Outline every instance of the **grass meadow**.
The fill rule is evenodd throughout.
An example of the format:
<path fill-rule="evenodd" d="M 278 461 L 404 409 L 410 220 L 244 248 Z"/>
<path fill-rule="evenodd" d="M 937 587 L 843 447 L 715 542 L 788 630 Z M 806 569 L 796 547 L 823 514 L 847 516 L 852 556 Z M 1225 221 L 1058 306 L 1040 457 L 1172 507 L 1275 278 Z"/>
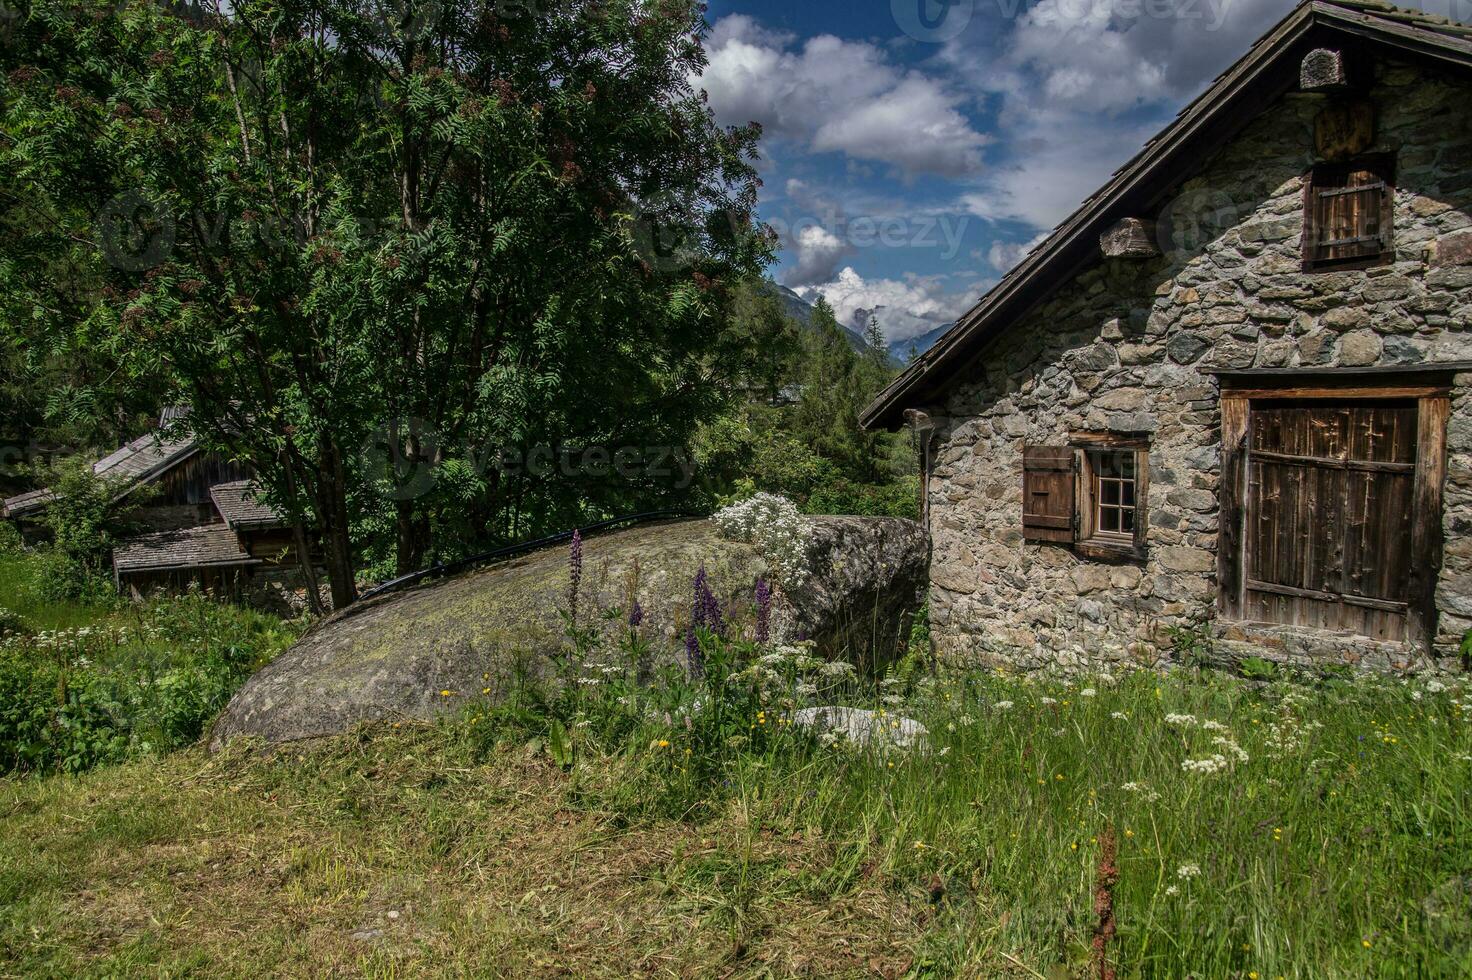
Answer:
<path fill-rule="evenodd" d="M 1098 975 L 1096 896 L 1105 841 L 1117 842 L 1114 926 L 1103 964 L 1124 977 L 1457 977 L 1472 973 L 1472 703 L 1465 684 L 1373 678 L 1257 683 L 1206 671 L 1145 672 L 1064 682 L 974 672 L 850 690 L 850 699 L 924 721 L 932 736 L 915 751 L 820 740 L 787 724 L 786 708 L 748 683 L 756 667 L 783 673 L 776 654 L 728 671 L 718 653 L 707 661 L 707 687 L 631 694 L 607 664 L 581 663 L 592 682 L 563 697 L 532 692 L 502 708 L 467 702 L 454 722 L 382 726 L 314 745 L 272 752 L 243 743 L 214 758 L 195 748 L 70 776 L 12 778 L 0 784 L 0 975 L 299 975 L 1080 977 Z"/>

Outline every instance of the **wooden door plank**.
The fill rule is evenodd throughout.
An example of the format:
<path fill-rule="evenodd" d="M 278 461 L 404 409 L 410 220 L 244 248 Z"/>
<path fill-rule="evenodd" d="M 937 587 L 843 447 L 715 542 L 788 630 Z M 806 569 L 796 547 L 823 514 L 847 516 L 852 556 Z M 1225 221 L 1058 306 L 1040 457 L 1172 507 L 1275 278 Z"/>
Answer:
<path fill-rule="evenodd" d="M 1244 523 L 1247 518 L 1245 500 L 1247 494 L 1249 402 L 1232 398 L 1221 402 L 1222 426 L 1222 480 L 1220 489 L 1218 559 L 1218 611 L 1226 619 L 1242 619 L 1245 604 L 1244 570 L 1251 560 L 1244 547 Z"/>
<path fill-rule="evenodd" d="M 1450 413 L 1450 399 L 1444 395 L 1422 399 L 1418 406 L 1417 429 L 1417 469 L 1412 488 L 1410 590 L 1414 600 L 1407 619 L 1407 634 L 1410 641 L 1430 647 L 1436 627 L 1435 589 L 1437 571 L 1442 565 L 1442 497 L 1446 474 L 1446 428 Z"/>

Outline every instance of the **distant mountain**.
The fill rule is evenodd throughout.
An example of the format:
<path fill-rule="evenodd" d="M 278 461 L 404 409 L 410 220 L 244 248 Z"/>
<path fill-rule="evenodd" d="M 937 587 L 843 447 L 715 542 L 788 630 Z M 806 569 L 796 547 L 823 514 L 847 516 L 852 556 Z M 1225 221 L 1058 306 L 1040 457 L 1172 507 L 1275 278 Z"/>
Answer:
<path fill-rule="evenodd" d="M 929 350 L 954 324 L 946 323 L 920 336 L 896 341 L 888 345 L 888 351 L 893 361 L 900 367 L 908 364 L 912 356 L 917 356 Z M 789 288 L 772 281 L 768 281 L 769 291 L 781 304 L 785 313 L 805 327 L 810 326 L 813 312 L 813 305 Z M 839 324 L 851 344 L 857 350 L 864 349 L 863 328 L 873 311 L 856 310 L 851 324 Z"/>
<path fill-rule="evenodd" d="M 789 288 L 770 280 L 767 284 L 772 295 L 776 297 L 788 316 L 798 321 L 801 326 L 810 328 L 813 314 L 813 305 Z M 862 350 L 865 345 L 862 333 L 842 324 L 838 324 L 855 350 Z"/>
<path fill-rule="evenodd" d="M 890 345 L 891 355 L 902 365 L 910 363 L 911 359 L 929 351 L 955 324 L 947 323 L 923 335 L 906 340 L 899 341 Z"/>

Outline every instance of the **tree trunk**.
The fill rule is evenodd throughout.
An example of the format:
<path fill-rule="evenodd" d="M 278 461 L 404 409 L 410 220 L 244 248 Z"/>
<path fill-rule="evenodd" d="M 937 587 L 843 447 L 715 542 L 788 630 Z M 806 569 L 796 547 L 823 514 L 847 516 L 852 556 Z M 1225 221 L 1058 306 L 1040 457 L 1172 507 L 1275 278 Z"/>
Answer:
<path fill-rule="evenodd" d="M 314 615 L 321 616 L 326 611 L 322 601 L 320 585 L 312 560 L 309 536 L 302 521 L 294 521 L 291 525 L 299 563 L 306 584 L 308 608 Z"/>
<path fill-rule="evenodd" d="M 400 577 L 423 569 L 425 556 L 430 544 L 430 524 L 427 516 L 419 512 L 412 500 L 401 500 L 395 502 L 396 514 L 396 572 Z"/>
<path fill-rule="evenodd" d="M 323 543 L 334 608 L 340 610 L 354 603 L 358 599 L 346 501 L 346 476 L 339 447 L 325 435 L 319 441 L 318 511 L 322 523 Z"/>

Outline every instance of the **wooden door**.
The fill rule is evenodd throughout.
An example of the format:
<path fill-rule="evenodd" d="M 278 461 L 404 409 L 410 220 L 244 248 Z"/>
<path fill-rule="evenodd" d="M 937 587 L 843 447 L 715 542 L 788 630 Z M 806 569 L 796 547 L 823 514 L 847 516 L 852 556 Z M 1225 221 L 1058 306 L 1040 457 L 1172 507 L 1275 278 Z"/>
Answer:
<path fill-rule="evenodd" d="M 1251 404 L 1247 449 L 1246 511 L 1243 532 L 1243 614 L 1249 620 L 1349 631 L 1379 639 L 1404 641 L 1418 586 L 1412 579 L 1412 544 L 1418 445 L 1418 404 L 1414 399 L 1342 402 L 1278 400 Z"/>

